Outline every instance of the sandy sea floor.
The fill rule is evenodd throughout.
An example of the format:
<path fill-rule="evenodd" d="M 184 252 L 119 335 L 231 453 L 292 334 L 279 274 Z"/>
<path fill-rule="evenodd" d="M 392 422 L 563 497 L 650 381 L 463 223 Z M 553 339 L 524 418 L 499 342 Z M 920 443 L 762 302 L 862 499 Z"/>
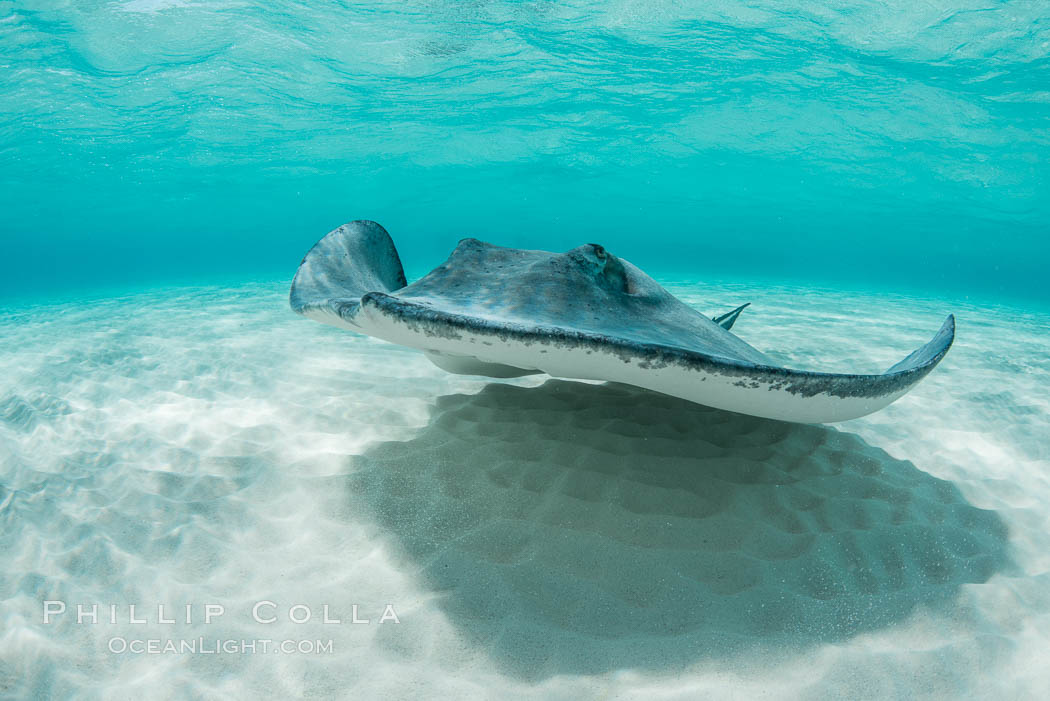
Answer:
<path fill-rule="evenodd" d="M 672 290 L 711 315 L 752 300 L 734 332 L 788 365 L 831 370 L 882 371 L 927 340 L 950 310 L 959 318 L 957 344 L 940 367 L 909 395 L 879 414 L 833 427 L 794 425 L 734 415 L 628 387 L 536 378 L 496 382 L 444 374 L 418 353 L 298 318 L 287 309 L 285 284 L 163 290 L 113 299 L 0 311 L 0 697 L 163 698 L 698 698 L 1050 698 L 1050 393 L 1049 316 L 1014 308 L 840 291 L 670 284 Z M 311 653 L 112 653 L 113 639 L 331 641 L 331 650 Z M 276 623 L 258 624 L 250 612 L 259 601 L 272 601 Z M 99 605 L 99 623 L 76 622 L 75 605 Z M 43 623 L 44 600 L 67 601 L 69 610 Z M 209 625 L 200 621 L 208 604 L 226 607 Z M 137 604 L 145 624 L 130 623 L 128 604 Z M 389 603 L 400 622 L 378 622 Z M 176 623 L 158 622 L 158 603 Z M 320 622 L 324 605 L 339 624 Z"/>

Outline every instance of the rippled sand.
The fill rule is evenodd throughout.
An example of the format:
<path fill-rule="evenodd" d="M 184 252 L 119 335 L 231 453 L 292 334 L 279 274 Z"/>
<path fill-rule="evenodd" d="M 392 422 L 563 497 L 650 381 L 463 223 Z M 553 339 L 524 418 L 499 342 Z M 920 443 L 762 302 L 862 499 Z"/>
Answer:
<path fill-rule="evenodd" d="M 752 300 L 734 332 L 788 365 L 881 372 L 928 338 L 949 310 L 960 321 L 956 348 L 914 392 L 879 414 L 833 427 L 784 424 L 717 411 L 629 387 L 532 378 L 494 383 L 444 374 L 417 353 L 296 318 L 286 307 L 284 284 L 160 291 L 110 300 L 7 309 L 0 324 L 0 695 L 43 698 L 80 692 L 85 698 L 410 697 L 694 698 L 705 695 L 787 698 L 1050 697 L 1050 576 L 1050 364 L 1045 345 L 1050 317 L 1012 308 L 813 290 L 672 284 L 672 290 L 712 314 Z M 111 638 L 198 638 L 333 640 L 331 654 L 114 654 Z M 99 624 L 77 623 L 71 611 L 43 624 L 43 600 L 102 605 Z M 255 623 L 250 608 L 263 599 L 276 602 L 276 624 Z M 199 620 L 205 604 L 224 604 L 227 613 L 207 626 Z M 311 623 L 289 623 L 289 606 L 311 607 Z M 157 623 L 157 603 L 179 612 L 176 624 Z M 140 604 L 149 623 L 128 623 L 128 603 Z M 377 623 L 389 603 L 401 622 Z M 319 622 L 324 604 L 342 624 Z M 350 625 L 353 604 L 370 624 Z M 108 604 L 120 605 L 117 624 L 108 623 Z"/>

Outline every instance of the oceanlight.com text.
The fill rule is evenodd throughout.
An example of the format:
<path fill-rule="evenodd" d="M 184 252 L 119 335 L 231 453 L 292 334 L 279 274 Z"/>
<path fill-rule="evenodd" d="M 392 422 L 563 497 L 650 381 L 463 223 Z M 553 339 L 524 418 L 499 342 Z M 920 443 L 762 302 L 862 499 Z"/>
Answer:
<path fill-rule="evenodd" d="M 241 639 L 195 638 L 173 639 L 152 639 L 126 638 L 118 636 L 108 639 L 107 648 L 110 653 L 119 655 L 210 654 L 242 655 L 247 654 L 300 655 L 315 655 L 332 654 L 334 649 L 333 640 L 303 640 Z"/>

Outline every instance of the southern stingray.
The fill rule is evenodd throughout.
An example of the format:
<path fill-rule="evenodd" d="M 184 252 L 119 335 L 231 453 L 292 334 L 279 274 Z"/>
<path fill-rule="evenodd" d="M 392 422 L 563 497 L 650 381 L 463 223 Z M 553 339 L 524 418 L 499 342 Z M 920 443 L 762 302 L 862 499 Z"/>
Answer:
<path fill-rule="evenodd" d="M 859 417 L 883 408 L 910 390 L 940 362 L 954 341 L 954 318 L 950 315 L 932 340 L 880 375 L 826 373 L 784 368 L 730 332 L 745 305 L 712 319 L 680 301 L 641 270 L 592 243 L 562 253 L 504 248 L 468 238 L 461 241 L 446 261 L 422 278 L 409 285 L 390 234 L 374 221 L 354 221 L 329 233 L 306 254 L 293 280 L 289 299 L 293 310 L 307 317 L 395 343 L 421 349 L 433 363 L 449 372 L 503 378 L 539 373 L 565 378 L 615 381 L 657 391 L 709 406 L 762 417 L 810 423 L 839 421 Z"/>

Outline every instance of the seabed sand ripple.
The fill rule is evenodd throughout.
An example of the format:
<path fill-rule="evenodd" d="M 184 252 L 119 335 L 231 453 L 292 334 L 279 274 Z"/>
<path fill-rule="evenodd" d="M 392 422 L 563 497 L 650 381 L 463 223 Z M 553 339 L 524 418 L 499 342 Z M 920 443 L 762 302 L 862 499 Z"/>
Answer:
<path fill-rule="evenodd" d="M 283 284 L 163 290 L 118 299 L 6 309 L 0 324 L 0 696 L 108 698 L 350 697 L 693 698 L 697 696 L 799 698 L 1049 697 L 1050 563 L 1050 360 L 1045 351 L 1049 316 L 1011 308 L 837 291 L 679 283 L 670 289 L 710 314 L 753 301 L 735 332 L 788 364 L 830 370 L 882 371 L 925 339 L 949 310 L 960 320 L 957 344 L 942 365 L 913 392 L 881 413 L 832 427 L 792 425 L 721 412 L 626 386 L 531 378 L 500 382 L 446 375 L 417 353 L 299 319 L 287 309 Z M 332 638 L 334 652 L 323 655 L 118 655 L 105 648 L 112 637 Z M 40 615 L 45 598 L 71 602 L 226 605 L 219 622 L 138 626 L 129 623 L 78 625 L 69 614 L 45 626 Z M 323 625 L 317 621 L 324 603 L 345 621 L 353 604 L 370 625 Z M 279 622 L 261 627 L 247 613 L 260 599 L 278 602 Z M 293 603 L 311 606 L 315 620 L 296 626 L 285 614 Z M 386 603 L 395 606 L 401 624 L 375 624 Z"/>

